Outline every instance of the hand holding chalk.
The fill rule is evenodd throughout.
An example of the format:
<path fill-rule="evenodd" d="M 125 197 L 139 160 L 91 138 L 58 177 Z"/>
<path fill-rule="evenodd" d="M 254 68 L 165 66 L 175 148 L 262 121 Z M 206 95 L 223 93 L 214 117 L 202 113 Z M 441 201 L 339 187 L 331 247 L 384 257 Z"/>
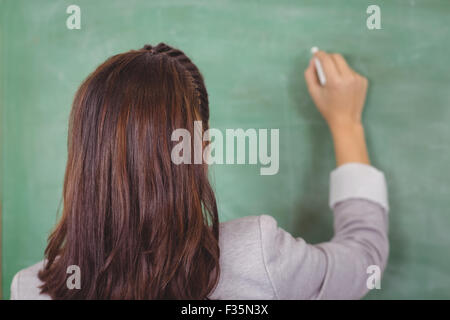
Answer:
<path fill-rule="evenodd" d="M 338 54 L 329 54 L 325 52 L 315 50 L 314 56 L 305 72 L 305 77 L 309 92 L 316 106 L 326 121 L 332 133 L 337 166 L 354 162 L 370 164 L 361 119 L 362 112 L 364 105 L 368 84 L 367 79 L 358 74 L 348 66 L 346 62 L 342 56 Z"/>
<path fill-rule="evenodd" d="M 362 111 L 364 105 L 368 83 L 367 79 L 358 74 L 349 67 L 343 57 L 338 54 L 329 54 L 323 51 L 318 51 L 317 48 L 313 48 L 314 54 L 309 66 L 305 72 L 305 77 L 311 97 L 330 127 L 333 128 L 341 124 L 360 123 Z"/>

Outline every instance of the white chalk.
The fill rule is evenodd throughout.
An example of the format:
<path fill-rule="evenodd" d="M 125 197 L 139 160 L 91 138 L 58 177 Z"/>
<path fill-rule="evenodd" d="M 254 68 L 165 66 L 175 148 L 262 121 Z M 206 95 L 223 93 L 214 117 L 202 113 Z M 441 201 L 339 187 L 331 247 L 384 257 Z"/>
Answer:
<path fill-rule="evenodd" d="M 323 86 L 326 84 L 326 77 L 319 59 L 315 58 L 314 57 L 314 61 L 316 69 L 320 84 Z M 311 53 L 313 54 L 319 51 L 318 47 L 315 46 L 311 48 Z"/>

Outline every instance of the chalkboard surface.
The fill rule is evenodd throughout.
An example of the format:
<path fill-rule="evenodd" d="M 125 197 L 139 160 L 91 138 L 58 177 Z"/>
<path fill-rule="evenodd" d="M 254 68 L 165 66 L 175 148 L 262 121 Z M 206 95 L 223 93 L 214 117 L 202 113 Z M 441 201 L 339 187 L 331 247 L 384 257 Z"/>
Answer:
<path fill-rule="evenodd" d="M 379 290 L 372 290 L 367 298 L 450 298 L 450 74 L 449 70 L 450 34 L 450 0 L 376 1 L 381 9 L 381 30 L 368 30 L 366 8 L 375 1 L 353 0 L 339 1 L 276 0 L 228 0 L 76 1 L 81 10 L 81 30 L 70 30 L 66 27 L 67 9 L 74 1 L 0 1 L 0 36 L 1 174 L 3 298 L 8 298 L 12 276 L 19 270 L 42 259 L 47 237 L 58 216 L 65 165 L 68 116 L 74 93 L 81 82 L 97 65 L 113 54 L 139 48 L 146 44 L 168 43 L 185 51 L 203 72 L 210 95 L 211 125 L 216 128 L 276 128 L 280 130 L 280 169 L 276 176 L 260 176 L 259 165 L 216 165 L 211 168 L 222 220 L 251 215 L 269 214 L 275 217 L 281 227 L 314 243 L 328 240 L 332 235 L 332 216 L 327 204 L 329 173 L 335 166 L 332 144 L 328 130 L 307 93 L 303 73 L 310 56 L 309 50 L 314 44 L 325 50 L 342 53 L 356 70 L 369 78 L 370 86 L 364 118 L 372 163 L 385 172 L 388 181 L 390 201 L 390 260 Z"/>

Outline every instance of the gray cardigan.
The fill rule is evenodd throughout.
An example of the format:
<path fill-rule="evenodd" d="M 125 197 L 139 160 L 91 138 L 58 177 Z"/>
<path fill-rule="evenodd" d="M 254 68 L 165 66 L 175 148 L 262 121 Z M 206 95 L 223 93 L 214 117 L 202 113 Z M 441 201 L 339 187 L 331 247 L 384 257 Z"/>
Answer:
<path fill-rule="evenodd" d="M 368 280 L 372 272 L 369 266 L 377 266 L 381 272 L 386 266 L 389 248 L 387 232 L 388 228 L 388 208 L 386 184 L 383 173 L 370 166 L 354 163 L 341 166 L 333 171 L 330 178 L 330 205 L 334 214 L 334 236 L 330 241 L 314 245 L 308 244 L 301 238 L 296 238 L 277 226 L 276 220 L 269 215 L 251 216 L 221 223 L 219 243 L 221 252 L 220 259 L 220 276 L 218 284 L 210 295 L 211 299 L 357 299 L 363 297 L 368 291 Z M 11 287 L 11 299 L 49 299 L 48 295 L 40 294 L 39 287 L 41 283 L 37 276 L 44 263 L 43 261 L 18 272 L 13 279 Z"/>

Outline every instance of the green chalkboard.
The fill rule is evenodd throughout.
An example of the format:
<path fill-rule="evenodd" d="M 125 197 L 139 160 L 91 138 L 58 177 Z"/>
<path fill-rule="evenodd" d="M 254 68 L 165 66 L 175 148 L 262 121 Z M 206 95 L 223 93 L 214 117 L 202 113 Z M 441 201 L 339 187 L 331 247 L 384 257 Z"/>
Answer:
<path fill-rule="evenodd" d="M 391 254 L 381 289 L 372 291 L 367 298 L 450 298 L 450 74 L 449 70 L 450 34 L 450 0 L 377 1 L 353 0 L 337 1 L 313 0 L 241 0 L 61 1 L 4 1 L 0 2 L 1 199 L 2 211 L 2 288 L 4 298 L 8 298 L 12 276 L 19 270 L 42 259 L 47 237 L 58 216 L 66 157 L 67 124 L 72 98 L 81 81 L 100 63 L 113 54 L 142 47 L 146 43 L 166 42 L 185 51 L 203 71 L 210 95 L 211 125 L 216 128 L 276 128 L 280 130 L 280 169 L 276 176 L 260 176 L 259 165 L 216 165 L 211 168 L 222 221 L 248 215 L 271 214 L 283 228 L 314 243 L 328 240 L 332 234 L 332 215 L 327 205 L 329 172 L 334 168 L 334 156 L 329 132 L 307 93 L 303 73 L 309 59 L 311 46 L 342 53 L 355 69 L 369 78 L 370 86 L 364 117 L 371 158 L 374 165 L 384 170 L 388 181 L 391 208 L 390 219 Z M 381 7 L 381 30 L 368 30 L 366 8 L 375 2 Z M 74 3 L 81 7 L 81 30 L 68 30 L 66 8 Z"/>

